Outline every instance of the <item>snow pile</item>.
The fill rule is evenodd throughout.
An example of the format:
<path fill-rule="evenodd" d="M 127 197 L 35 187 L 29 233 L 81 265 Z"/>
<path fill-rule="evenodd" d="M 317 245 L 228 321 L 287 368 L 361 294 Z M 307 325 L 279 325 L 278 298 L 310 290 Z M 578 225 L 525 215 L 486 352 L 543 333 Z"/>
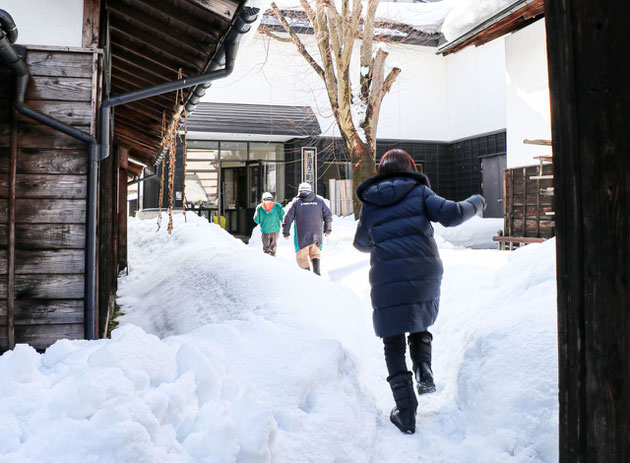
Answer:
<path fill-rule="evenodd" d="M 169 340 L 164 342 L 136 327 L 128 326 L 114 331 L 112 339 L 92 342 L 78 341 L 58 341 L 41 356 L 25 344 L 0 357 L 0 427 L 0 462 L 150 462 L 166 461 L 171 462 L 268 461 L 277 426 L 267 397 L 250 388 L 188 340 Z"/>
<path fill-rule="evenodd" d="M 469 31 L 479 24 L 488 19 L 517 1 L 518 0 L 457 0 L 443 22 L 441 30 L 448 42 L 456 39 Z"/>
<path fill-rule="evenodd" d="M 376 9 L 375 21 L 390 21 L 410 26 L 420 31 L 431 34 L 440 32 L 440 29 L 445 19 L 449 13 L 460 0 L 442 0 L 444 1 L 429 3 L 401 3 L 385 1 L 381 1 Z"/>
<path fill-rule="evenodd" d="M 504 221 L 500 218 L 483 218 L 476 216 L 456 227 L 444 227 L 438 223 L 433 224 L 439 247 L 445 247 L 444 245 L 440 246 L 439 238 L 452 245 L 476 249 L 493 249 L 498 246 L 492 239 L 493 236 L 497 236 L 497 232 L 503 229 Z"/>
<path fill-rule="evenodd" d="M 431 433 L 431 439 L 436 439 L 435 446 L 449 448 L 443 461 L 482 461 L 487 462 L 528 461 L 554 462 L 558 460 L 557 347 L 555 281 L 555 239 L 542 244 L 526 246 L 512 253 L 493 251 L 478 251 L 466 257 L 461 251 L 441 251 L 447 266 L 442 290 L 441 313 L 433 330 L 436 340 L 436 371 L 438 375 L 438 388 L 451 397 L 441 408 L 431 408 L 439 414 L 433 423 L 440 431 Z M 496 254 L 509 255 L 508 263 L 496 269 L 491 257 Z"/>
<path fill-rule="evenodd" d="M 388 422 L 392 403 L 380 340 L 373 335 L 368 281 L 369 257 L 350 246 L 357 223 L 350 217 L 334 219 L 332 236 L 324 241 L 321 278 L 296 267 L 292 240 L 281 240 L 276 259 L 261 253 L 259 233 L 247 246 L 209 222 L 189 214 L 186 224 L 179 214 L 172 235 L 156 231 L 155 221 L 129 220 L 130 273 L 121 279 L 119 303 L 126 314 L 110 341 L 58 341 L 43 356 L 24 345 L 0 357 L 0 463 L 121 461 L 126 462 L 375 462 L 423 461 L 435 463 L 466 462 L 557 462 L 557 382 L 554 241 L 528 246 L 511 253 L 492 250 L 449 249 L 446 243 L 440 251 L 445 265 L 440 315 L 434 328 L 434 367 L 438 392 L 420 398 L 417 435 L 403 435 Z"/>

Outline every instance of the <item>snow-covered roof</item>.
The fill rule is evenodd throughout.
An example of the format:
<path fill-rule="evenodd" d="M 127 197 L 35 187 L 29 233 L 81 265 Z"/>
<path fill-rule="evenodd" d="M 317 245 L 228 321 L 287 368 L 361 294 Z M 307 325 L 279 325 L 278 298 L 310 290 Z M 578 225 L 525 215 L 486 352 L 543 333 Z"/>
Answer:
<path fill-rule="evenodd" d="M 411 21 L 415 26 L 407 22 L 397 21 L 387 17 L 388 10 L 382 10 L 383 14 L 379 16 L 377 11 L 374 33 L 378 40 L 390 41 L 418 45 L 437 46 L 440 37 L 439 27 L 435 22 L 435 16 L 425 16 L 423 20 Z M 305 12 L 299 9 L 281 9 L 282 13 L 293 30 L 299 34 L 313 34 L 313 29 Z M 267 10 L 261 19 L 261 26 L 269 30 L 282 33 L 285 29 L 271 10 Z M 398 16 L 392 15 L 394 17 L 404 17 L 401 7 L 391 11 L 398 12 Z M 406 5 L 412 7 L 416 4 L 393 4 L 397 5 Z"/>
<path fill-rule="evenodd" d="M 457 0 L 457 4 L 446 17 L 442 26 L 442 32 L 448 42 L 439 49 L 439 53 L 448 54 L 456 52 L 470 45 L 481 45 L 501 36 L 523 27 L 540 18 L 544 15 L 544 0 Z"/>

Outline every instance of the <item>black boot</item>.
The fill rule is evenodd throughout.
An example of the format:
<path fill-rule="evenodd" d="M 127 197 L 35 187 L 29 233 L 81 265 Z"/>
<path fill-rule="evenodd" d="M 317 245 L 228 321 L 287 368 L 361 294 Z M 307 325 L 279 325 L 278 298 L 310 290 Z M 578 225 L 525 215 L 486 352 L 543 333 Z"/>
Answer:
<path fill-rule="evenodd" d="M 410 334 L 408 339 L 411 359 L 412 359 L 412 367 L 417 383 L 417 388 L 418 394 L 432 393 L 436 391 L 431 364 L 431 351 L 432 335 L 428 331 Z"/>
<path fill-rule="evenodd" d="M 401 432 L 409 434 L 415 433 L 416 417 L 416 412 L 418 403 L 413 388 L 412 373 L 407 371 L 396 375 L 387 379 L 391 387 L 396 405 L 392 410 L 390 416 L 391 421 Z"/>
<path fill-rule="evenodd" d="M 312 260 L 313 272 L 318 275 L 321 275 L 320 270 L 320 259 L 318 258 L 313 258 Z"/>

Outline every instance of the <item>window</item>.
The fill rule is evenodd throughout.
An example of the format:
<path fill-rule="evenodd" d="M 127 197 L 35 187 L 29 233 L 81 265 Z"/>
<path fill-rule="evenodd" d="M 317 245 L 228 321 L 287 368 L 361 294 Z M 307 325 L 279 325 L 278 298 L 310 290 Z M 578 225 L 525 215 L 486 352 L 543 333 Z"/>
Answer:
<path fill-rule="evenodd" d="M 247 152 L 248 148 L 246 142 L 220 142 L 220 156 L 221 160 L 247 160 Z"/>
<path fill-rule="evenodd" d="M 285 201 L 285 168 L 284 161 L 285 157 L 284 150 L 284 144 L 280 143 L 250 143 L 250 160 L 258 160 L 262 161 L 261 165 L 262 173 L 262 191 L 268 191 L 272 193 L 276 201 L 281 202 Z"/>

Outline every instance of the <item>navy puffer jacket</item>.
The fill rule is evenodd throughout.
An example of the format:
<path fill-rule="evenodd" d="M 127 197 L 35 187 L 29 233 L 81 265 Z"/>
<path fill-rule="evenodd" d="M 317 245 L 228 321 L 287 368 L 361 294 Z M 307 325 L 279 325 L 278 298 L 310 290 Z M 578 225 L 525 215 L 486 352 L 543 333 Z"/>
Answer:
<path fill-rule="evenodd" d="M 443 268 L 436 243 L 433 237 L 433 228 L 430 222 L 438 222 L 445 226 L 457 226 L 485 208 L 485 201 L 481 195 L 475 195 L 462 202 L 449 201 L 435 194 L 430 188 L 429 182 L 425 174 L 414 172 L 376 175 L 362 183 L 357 189 L 357 194 L 363 205 L 353 245 L 359 250 L 371 253 L 371 263 L 370 278 L 374 328 L 377 336 L 384 337 L 410 332 L 424 331 L 435 322 L 438 313 L 441 281 Z"/>

